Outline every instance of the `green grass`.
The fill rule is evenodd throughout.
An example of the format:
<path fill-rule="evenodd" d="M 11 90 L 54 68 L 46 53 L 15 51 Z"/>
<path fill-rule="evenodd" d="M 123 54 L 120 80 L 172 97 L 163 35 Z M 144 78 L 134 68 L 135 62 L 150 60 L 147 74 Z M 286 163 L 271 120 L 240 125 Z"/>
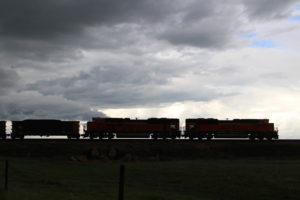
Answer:
<path fill-rule="evenodd" d="M 300 160 L 280 160 L 274 159 L 268 160 L 260 158 L 261 159 L 215 159 L 174 161 L 146 162 L 131 162 L 125 163 L 125 199 L 131 200 L 140 199 L 150 200 L 185 199 L 189 200 L 210 199 L 298 199 L 300 195 Z M 48 159 L 38 158 L 9 158 L 9 191 L 0 190 L 0 199 L 20 199 L 24 200 L 29 199 L 62 199 L 66 200 L 73 199 L 83 199 L 87 200 L 92 199 L 118 199 L 118 183 L 120 162 L 116 161 L 102 162 L 98 161 L 80 162 L 75 162 L 52 158 Z M 4 157 L 0 161 L 0 178 L 4 180 Z M 3 180 L 0 180 L 0 188 L 3 188 Z"/>

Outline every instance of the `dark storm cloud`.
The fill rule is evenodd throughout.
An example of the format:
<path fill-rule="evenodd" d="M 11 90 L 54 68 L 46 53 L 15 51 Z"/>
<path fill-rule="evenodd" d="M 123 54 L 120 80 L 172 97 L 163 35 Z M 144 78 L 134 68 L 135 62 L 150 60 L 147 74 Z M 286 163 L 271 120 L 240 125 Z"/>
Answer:
<path fill-rule="evenodd" d="M 174 10 L 175 1 L 162 0 L 158 4 L 150 0 L 143 1 L 135 0 L 124 0 L 120 1 L 102 0 L 94 0 L 80 1 L 66 0 L 40 1 L 30 0 L 26 1 L 10 0 L 0 0 L 0 53 L 8 55 L 17 55 L 21 58 L 36 60 L 59 61 L 76 56 L 81 49 L 120 47 L 115 44 L 122 45 L 121 37 L 126 38 L 127 31 L 118 32 L 118 27 L 114 29 L 114 25 L 123 24 L 146 24 L 147 27 L 150 23 L 161 22 L 170 12 Z M 90 29 L 96 27 L 100 29 L 96 35 L 91 35 Z M 131 44 L 132 40 L 126 43 Z"/>
<path fill-rule="evenodd" d="M 136 0 L 124 0 L 120 1 L 104 0 L 86 0 L 82 1 L 66 0 L 39 1 L 33 0 L 21 1 L 17 0 L 0 0 L 1 35 L 26 38 L 38 38 L 47 39 L 60 36 L 64 34 L 75 34 L 84 30 L 85 27 L 99 25 L 113 25 L 113 24 L 133 21 L 137 22 L 142 21 L 154 21 L 161 20 L 164 15 L 168 13 L 173 4 L 166 0 L 162 1 L 158 4 L 153 1 L 148 0 L 144 1 Z"/>
<path fill-rule="evenodd" d="M 243 5 L 246 12 L 249 16 L 249 21 L 253 18 L 273 18 L 286 15 L 289 7 L 293 1 L 253 0 L 218 1 L 192 0 L 186 1 L 162 0 L 158 1 L 146 0 L 86 0 L 82 1 L 66 0 L 38 1 L 34 0 L 23 1 L 13 0 L 0 0 L 0 52 L 5 53 L 9 52 L 32 59 L 46 59 L 50 56 L 57 57 L 72 57 L 72 53 L 77 53 L 79 49 L 100 48 L 117 48 L 123 45 L 131 45 L 133 41 L 130 37 L 136 38 L 133 32 L 144 35 L 146 30 L 148 37 L 163 39 L 175 45 L 181 45 L 194 46 L 202 48 L 222 48 L 230 43 L 239 27 L 237 21 L 239 5 Z M 97 35 L 91 34 L 91 28 L 99 27 Z M 121 24 L 129 29 L 121 29 L 115 26 Z M 135 23 L 140 27 L 130 27 Z"/>
<path fill-rule="evenodd" d="M 159 103 L 187 100 L 209 100 L 219 95 L 214 91 L 201 87 L 202 91 L 197 93 L 197 95 L 192 95 L 185 91 L 175 88 L 171 88 L 168 86 L 170 78 L 178 76 L 180 75 L 176 74 L 171 75 L 168 70 L 155 70 L 142 67 L 130 67 L 111 66 L 107 67 L 96 67 L 89 71 L 83 72 L 76 76 L 43 81 L 39 81 L 33 84 L 29 84 L 25 90 L 36 91 L 44 95 L 55 95 L 62 96 L 67 99 L 80 102 L 84 102 L 89 105 L 104 107 L 115 106 L 121 106 L 125 107 L 129 106 L 146 105 L 153 105 Z M 178 73 L 175 70 L 174 73 Z"/>
<path fill-rule="evenodd" d="M 13 70 L 12 69 L 0 68 L 0 91 L 1 95 L 4 95 L 11 90 L 16 87 L 17 87 L 19 79 L 20 78 L 18 74 Z"/>
<path fill-rule="evenodd" d="M 64 98 L 56 96 L 44 96 L 36 92 L 23 92 L 19 93 L 15 93 L 8 96 L 1 96 L 0 99 L 1 104 L 0 107 L 0 119 L 11 120 L 21 120 L 31 118 L 55 119 L 70 120 L 90 120 L 94 116 L 106 116 L 103 113 L 91 110 L 88 106 L 81 103 L 76 102 L 64 99 Z"/>

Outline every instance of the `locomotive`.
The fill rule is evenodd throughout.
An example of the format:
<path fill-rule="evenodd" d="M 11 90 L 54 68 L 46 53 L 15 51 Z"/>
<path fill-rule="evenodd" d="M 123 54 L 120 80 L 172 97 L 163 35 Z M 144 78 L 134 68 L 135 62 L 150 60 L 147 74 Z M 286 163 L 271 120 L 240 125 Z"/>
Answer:
<path fill-rule="evenodd" d="M 278 139 L 278 130 L 274 128 L 274 123 L 269 123 L 269 119 L 237 119 L 229 120 L 207 119 L 200 118 L 196 119 L 186 119 L 186 130 L 185 135 L 191 139 L 197 138 L 201 140 L 206 137 L 208 141 L 212 138 L 248 138 L 252 140 L 256 139 L 263 140 L 264 138 L 270 140 L 274 139 Z"/>
<path fill-rule="evenodd" d="M 129 118 L 93 118 L 92 122 L 87 122 L 87 127 L 84 137 L 88 137 L 92 139 L 97 136 L 99 139 L 106 138 L 111 139 L 114 135 L 118 138 L 126 137 L 127 138 L 147 138 L 151 137 L 154 139 L 160 138 L 164 139 L 169 138 L 175 139 L 175 138 L 180 136 L 179 125 L 179 119 L 161 118 L 150 118 L 145 120 L 137 119 L 133 120 Z"/>
<path fill-rule="evenodd" d="M 278 139 L 278 130 L 274 128 L 274 123 L 269 123 L 269 119 L 244 119 L 222 120 L 214 119 L 210 118 L 206 119 L 204 118 L 186 119 L 186 122 L 184 134 L 180 131 L 179 119 L 169 118 L 129 119 L 131 118 L 106 118 L 94 117 L 91 121 L 87 122 L 83 137 L 87 137 L 91 139 L 97 138 L 101 139 L 124 138 L 136 138 L 167 139 L 185 138 L 202 140 L 204 138 L 210 140 L 213 138 L 248 138 L 251 140 L 259 139 L 260 140 L 266 139 L 270 140 L 274 139 Z M 27 119 L 29 120 L 17 121 L 12 121 L 12 127 L 11 138 L 14 139 L 18 138 L 23 140 L 25 136 L 67 136 L 68 140 L 74 138 L 79 139 L 80 135 L 79 131 L 80 127 L 79 121 L 67 121 L 43 119 Z M 0 137 L 4 140 L 6 137 L 6 121 L 0 121 Z"/>

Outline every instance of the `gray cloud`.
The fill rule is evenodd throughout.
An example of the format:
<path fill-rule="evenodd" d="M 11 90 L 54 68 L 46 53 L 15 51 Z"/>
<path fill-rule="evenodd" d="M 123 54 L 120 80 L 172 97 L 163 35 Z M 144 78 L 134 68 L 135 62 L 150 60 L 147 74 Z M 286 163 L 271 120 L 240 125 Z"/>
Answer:
<path fill-rule="evenodd" d="M 277 1 L 269 0 L 259 1 L 245 0 L 225 1 L 221 3 L 217 1 L 194 0 L 186 1 L 163 0 L 158 2 L 149 0 L 124 0 L 120 1 L 100 0 L 77 1 L 69 0 L 56 0 L 45 2 L 34 1 L 0 0 L 0 51 L 4 54 L 11 54 L 30 59 L 47 60 L 50 56 L 52 62 L 56 58 L 59 62 L 65 58 L 76 58 L 81 49 L 97 48 L 96 49 L 118 48 L 122 46 L 131 45 L 145 37 L 136 37 L 141 35 L 155 39 L 163 39 L 174 45 L 184 45 L 205 48 L 222 48 L 230 45 L 241 24 L 238 23 L 239 5 L 243 5 L 250 21 L 254 18 L 275 18 L 279 16 L 286 16 L 289 12 L 289 6 L 295 1 Z M 95 27 L 98 34 L 92 32 Z"/>
<path fill-rule="evenodd" d="M 0 99 L 1 104 L 0 109 L 0 118 L 6 120 L 22 120 L 28 118 L 58 119 L 67 120 L 90 120 L 94 116 L 106 116 L 101 112 L 93 111 L 90 107 L 81 103 L 76 102 L 68 100 L 58 96 L 44 96 L 36 92 L 21 92 L 19 93 L 15 93 L 8 96 L 1 96 Z"/>
<path fill-rule="evenodd" d="M 166 40 L 175 45 L 192 46 L 203 48 L 222 48 L 229 45 L 234 37 L 234 33 L 239 29 L 240 25 L 238 21 L 236 16 L 238 13 L 237 1 L 229 6 L 226 4 L 226 0 L 223 4 L 217 1 L 195 1 L 189 4 L 182 14 L 176 21 L 172 21 L 168 26 L 166 26 L 165 30 L 158 35 L 158 37 Z"/>
<path fill-rule="evenodd" d="M 264 19 L 262 20 L 278 19 L 289 16 L 290 15 L 292 11 L 291 9 L 291 5 L 296 2 L 298 1 L 296 0 L 284 0 L 286 1 L 278 0 L 243 0 L 245 5 L 245 10 L 247 14 L 248 14 L 250 19 Z"/>
<path fill-rule="evenodd" d="M 7 0 L 0 0 L 0 53 L 10 55 L 17 55 L 22 58 L 37 60 L 48 60 L 52 61 L 56 59 L 59 61 L 76 56 L 81 49 L 116 47 L 116 44 L 121 45 L 120 36 L 126 37 L 126 31 L 118 32 L 118 27 L 112 28 L 116 25 L 123 24 L 144 24 L 148 25 L 155 22 L 160 22 L 174 9 L 169 0 L 163 0 L 158 4 L 149 0 L 144 1 L 134 0 L 127 1 L 93 0 L 83 1 L 63 0 L 65 1 L 57 0 L 46 2 L 42 2 L 31 0 L 27 1 Z M 102 30 L 98 30 L 98 35 L 93 35 L 90 30 L 95 27 L 102 27 Z M 131 44 L 132 40 L 126 43 Z"/>
<path fill-rule="evenodd" d="M 205 88 L 205 86 L 201 86 L 197 87 L 202 90 L 196 94 L 192 94 L 187 91 L 174 87 L 170 81 L 176 77 L 180 77 L 181 70 L 174 68 L 173 73 L 168 73 L 171 71 L 165 69 L 159 70 L 159 67 L 153 68 L 154 67 L 136 66 L 127 67 L 119 66 L 107 66 L 105 67 L 96 67 L 90 70 L 91 71 L 82 72 L 78 75 L 74 76 L 56 79 L 44 81 L 39 81 L 33 84 L 29 84 L 25 89 L 29 91 L 37 91 L 44 95 L 58 95 L 71 100 L 80 102 L 84 102 L 88 105 L 104 108 L 104 107 L 117 106 L 126 107 L 152 105 L 160 103 L 172 102 L 186 100 L 201 100 L 206 101 L 216 97 L 217 96 L 222 96 L 222 94 L 218 93 L 212 89 Z"/>
<path fill-rule="evenodd" d="M 244 21 L 239 21 L 241 14 L 241 5 L 248 17 L 247 21 L 260 20 L 273 20 L 282 18 L 291 15 L 291 5 L 297 1 L 295 0 L 282 1 L 264 0 L 245 0 L 243 1 L 224 1 L 221 3 L 218 1 L 196 1 L 189 5 L 189 9 L 185 10 L 179 19 L 166 26 L 165 31 L 158 34 L 158 37 L 166 40 L 175 45 L 188 46 L 193 46 L 202 48 L 221 49 L 232 46 L 232 44 L 238 32 L 243 30 L 242 29 Z"/>
<path fill-rule="evenodd" d="M 14 88 L 18 87 L 19 79 L 20 78 L 16 71 L 12 70 L 13 69 L 0 68 L 0 91 L 1 95 L 4 95 Z"/>
<path fill-rule="evenodd" d="M 192 24 L 186 23 L 182 25 L 171 27 L 160 35 L 161 38 L 165 39 L 171 43 L 175 45 L 195 46 L 205 48 L 222 48 L 229 44 L 232 39 L 234 30 L 232 25 L 229 23 L 224 23 L 224 19 L 207 19 L 208 20 L 203 20 Z"/>
<path fill-rule="evenodd" d="M 54 37 L 59 37 L 64 34 L 71 34 L 71 35 L 82 32 L 85 27 L 105 24 L 106 25 L 110 25 L 132 21 L 136 22 L 141 21 L 155 21 L 159 20 L 171 10 L 172 6 L 169 1 L 162 1 L 158 4 L 149 0 L 142 1 L 136 0 L 124 0 L 120 1 L 102 0 L 72 1 L 74 0 L 56 0 L 45 2 L 41 2 L 33 0 L 24 1 L 10 0 L 1 0 L 0 3 L 1 35 L 16 37 L 48 39 Z"/>

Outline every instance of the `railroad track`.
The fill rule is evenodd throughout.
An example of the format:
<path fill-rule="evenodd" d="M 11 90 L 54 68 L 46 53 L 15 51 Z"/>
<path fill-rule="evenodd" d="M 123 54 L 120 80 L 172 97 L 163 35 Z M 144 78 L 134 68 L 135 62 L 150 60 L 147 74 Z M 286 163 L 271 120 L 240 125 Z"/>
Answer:
<path fill-rule="evenodd" d="M 206 139 L 200 140 L 200 141 L 196 139 L 192 140 L 186 139 L 174 139 L 176 140 L 168 139 L 165 140 L 161 139 L 154 140 L 152 139 L 134 139 L 130 138 L 114 139 L 109 140 L 107 139 L 101 139 L 103 140 L 96 139 L 90 140 L 92 139 L 78 139 L 80 140 L 73 139 L 71 140 L 63 138 L 34 138 L 26 139 L 22 140 L 14 140 L 8 139 L 4 140 L 0 140 L 0 143 L 16 143 L 41 142 L 45 143 L 60 142 L 65 143 L 63 142 L 70 143 L 125 143 L 129 142 L 140 143 L 224 143 L 228 142 L 233 143 L 299 143 L 300 145 L 300 139 L 281 139 L 269 141 L 266 140 L 260 141 L 259 140 L 251 141 L 248 139 L 213 139 L 209 141 L 205 140 Z"/>

